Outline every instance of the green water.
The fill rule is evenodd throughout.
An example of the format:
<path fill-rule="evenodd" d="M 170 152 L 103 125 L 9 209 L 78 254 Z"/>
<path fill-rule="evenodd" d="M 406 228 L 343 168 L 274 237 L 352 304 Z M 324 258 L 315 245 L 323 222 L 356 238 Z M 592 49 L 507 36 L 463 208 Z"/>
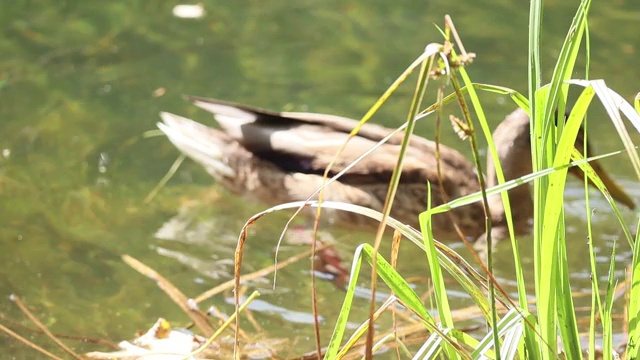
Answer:
<path fill-rule="evenodd" d="M 150 326 L 159 315 L 182 324 L 187 320 L 153 282 L 135 272 L 120 260 L 120 254 L 129 254 L 151 265 L 192 297 L 230 277 L 236 238 L 245 218 L 264 207 L 223 193 L 197 165 L 187 161 L 158 196 L 146 204 L 144 200 L 179 155 L 164 137 L 143 138 L 144 133 L 155 128 L 159 111 L 170 111 L 211 124 L 210 117 L 181 100 L 182 93 L 209 96 L 276 109 L 326 112 L 359 118 L 395 78 L 428 43 L 442 40 L 432 23 L 442 24 L 444 14 L 451 14 L 468 50 L 478 55 L 468 72 L 476 82 L 498 84 L 526 91 L 527 3 L 512 1 L 354 1 L 273 1 L 202 1 L 207 15 L 197 20 L 175 18 L 172 14 L 173 1 L 112 1 L 23 1 L 3 4 L 0 19 L 0 241 L 0 312 L 5 318 L 27 323 L 8 296 L 15 292 L 43 322 L 55 332 L 113 339 L 129 338 L 137 330 Z M 602 78 L 629 101 L 640 89 L 637 67 L 639 8 L 634 0 L 594 3 L 591 20 L 591 78 Z M 287 310 L 309 314 L 308 263 L 301 263 L 280 272 L 276 292 L 267 280 L 250 283 L 265 294 L 261 299 L 286 311 L 258 311 L 256 316 L 271 336 L 291 337 L 292 331 L 300 332 L 296 353 L 312 349 L 305 317 Z M 576 290 L 589 290 L 584 213 L 579 181 L 569 184 L 567 213 Z M 551 69 L 577 2 L 550 1 L 545 9 L 543 67 Z M 270 264 L 284 215 L 276 215 L 272 223 L 260 222 L 248 240 L 245 271 L 255 270 Z M 594 196 L 596 239 L 604 270 L 612 242 L 621 235 L 601 197 Z M 395 126 L 405 118 L 413 87 L 405 86 L 373 120 Z M 591 139 L 600 153 L 623 148 L 610 124 L 603 121 L 590 121 Z M 622 157 L 605 161 L 604 165 L 637 201 L 640 189 L 627 162 Z M 320 282 L 319 292 L 328 326 L 339 308 L 339 295 L 330 283 Z M 1 358 L 30 359 L 39 356 L 0 334 Z M 485 96 L 485 107 L 496 123 L 514 107 L 506 97 Z M 343 257 L 349 260 L 356 244 L 371 237 L 371 233 L 347 234 L 335 231 Z M 424 275 L 423 257 L 406 245 L 402 268 L 407 274 Z M 178 219 L 187 227 L 173 232 L 174 240 L 160 239 L 155 233 L 187 205 L 192 210 Z M 498 274 L 508 282 L 513 272 L 507 244 L 498 250 Z M 233 295 L 229 292 L 211 301 L 229 315 L 233 308 L 223 300 Z M 444 131 L 444 142 L 466 151 L 452 131 Z M 285 246 L 281 259 L 307 249 L 302 246 Z M 624 242 L 616 252 L 622 264 L 631 257 Z M 430 137 L 434 130 L 427 121 L 416 131 Z M 52 348 L 42 337 L 22 332 L 47 348 Z M 81 351 L 97 348 L 69 341 L 73 347 Z"/>

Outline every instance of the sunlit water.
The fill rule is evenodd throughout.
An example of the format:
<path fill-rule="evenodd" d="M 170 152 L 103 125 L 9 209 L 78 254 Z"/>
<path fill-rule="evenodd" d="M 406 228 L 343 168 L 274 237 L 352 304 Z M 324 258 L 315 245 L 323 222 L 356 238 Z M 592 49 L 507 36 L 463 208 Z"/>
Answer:
<path fill-rule="evenodd" d="M 223 193 L 197 165 L 187 161 L 153 201 L 143 201 L 179 155 L 164 137 L 144 138 L 142 134 L 155 128 L 159 111 L 170 111 L 211 124 L 210 117 L 181 100 L 181 94 L 197 94 L 278 109 L 326 112 L 359 118 L 395 78 L 429 42 L 442 41 L 432 23 L 442 24 L 443 14 L 451 13 L 468 51 L 478 54 L 469 74 L 476 82 L 498 84 L 526 91 L 527 4 L 505 1 L 482 2 L 405 1 L 374 4 L 353 2 L 272 1 L 247 3 L 202 1 L 206 13 L 202 19 L 181 19 L 172 15 L 173 2 L 163 1 L 133 5 L 125 1 L 95 2 L 52 2 L 6 3 L 0 13 L 0 57 L 0 239 L 1 243 L 0 314 L 27 324 L 8 296 L 18 293 L 34 313 L 55 332 L 113 339 L 130 338 L 136 330 L 150 326 L 159 315 L 183 325 L 187 320 L 153 282 L 122 263 L 120 254 L 131 254 L 166 276 L 192 297 L 232 277 L 235 243 L 245 219 L 264 206 Z M 591 78 L 603 78 L 629 101 L 640 88 L 636 70 L 640 11 L 633 0 L 593 4 L 591 22 Z M 292 356 L 312 349 L 310 264 L 303 261 L 279 271 L 275 291 L 270 277 L 246 283 L 248 291 L 259 289 L 263 295 L 251 308 L 269 336 L 289 338 L 296 344 Z M 574 291 L 590 291 L 585 208 L 580 181 L 568 184 L 566 214 Z M 624 264 L 630 260 L 630 250 L 604 199 L 594 193 L 591 204 L 601 280 L 605 279 L 613 244 L 617 241 L 618 281 L 624 280 Z M 277 241 L 288 214 L 276 214 L 258 222 L 248 236 L 242 272 L 248 272 L 272 265 Z M 573 14 L 575 3 L 548 1 L 543 38 L 544 69 L 550 69 Z M 416 278 L 416 290 L 420 295 L 427 290 L 425 256 L 408 244 L 402 246 L 400 272 Z M 329 281 L 317 282 L 325 340 L 339 310 L 341 295 Z M 413 87 L 409 85 L 401 89 L 373 120 L 395 126 L 405 118 Z M 599 153 L 623 148 L 610 124 L 603 121 L 590 121 L 591 137 Z M 355 246 L 374 237 L 370 231 L 344 233 L 339 229 L 329 229 L 348 268 Z M 620 156 L 603 163 L 637 201 L 640 191 L 627 160 Z M 510 244 L 498 245 L 496 271 L 508 292 L 515 292 Z M 514 107 L 506 97 L 482 96 L 494 125 Z M 0 334 L 0 353 L 30 360 L 34 353 Z M 367 284 L 364 280 L 350 328 L 366 317 Z M 233 312 L 230 290 L 201 305 L 215 304 L 226 314 Z M 304 246 L 284 244 L 278 258 L 283 259 L 308 249 Z M 466 152 L 466 148 L 446 126 L 442 141 Z M 532 269 L 532 245 L 523 238 L 523 263 Z M 450 294 L 456 307 L 471 305 L 463 293 L 455 290 Z M 427 121 L 417 132 L 432 137 L 434 129 Z M 96 348 L 71 341 L 71 345 L 81 351 Z M 50 349 L 43 337 L 22 332 Z M 625 210 L 625 219 L 634 220 L 634 214 Z M 451 246 L 464 252 L 461 243 Z"/>

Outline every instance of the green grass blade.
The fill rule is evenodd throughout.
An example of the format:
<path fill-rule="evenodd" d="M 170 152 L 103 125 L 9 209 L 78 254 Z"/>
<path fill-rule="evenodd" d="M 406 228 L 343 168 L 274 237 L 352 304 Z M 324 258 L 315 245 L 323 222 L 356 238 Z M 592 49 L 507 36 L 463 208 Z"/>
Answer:
<path fill-rule="evenodd" d="M 482 131 L 489 146 L 489 154 L 493 159 L 494 166 L 498 179 L 498 183 L 504 183 L 505 179 L 499 159 L 498 153 L 483 109 L 476 91 L 465 69 L 460 67 L 459 72 L 467 89 Z M 496 348 L 499 346 L 499 339 L 497 330 L 498 318 L 495 299 L 495 293 L 493 280 L 489 279 L 488 287 L 489 291 L 489 300 L 491 307 L 491 319 L 490 323 L 494 336 L 494 341 Z M 507 226 L 512 244 L 514 253 L 519 253 L 519 247 L 517 242 L 516 242 L 511 210 L 508 194 L 503 192 L 501 198 L 504 205 L 505 216 L 507 220 Z M 516 265 L 517 283 L 522 285 L 518 286 L 519 300 L 521 304 L 526 304 L 526 291 L 524 287 L 524 278 L 519 256 L 513 256 L 516 260 Z M 486 229 L 487 233 L 487 268 L 493 279 L 493 245 L 491 237 L 490 229 Z M 472 149 L 474 156 L 474 160 L 477 165 L 478 173 L 482 173 L 482 168 L 479 163 L 474 132 L 471 136 Z M 485 193 L 483 197 L 483 201 L 488 210 L 488 216 L 490 211 L 487 198 Z M 472 132 L 474 131 L 473 121 L 469 118 L 469 127 Z M 486 190 L 483 179 L 480 177 L 480 185 Z M 501 358 L 499 352 L 497 352 L 497 360 Z"/>
<path fill-rule="evenodd" d="M 559 243 L 560 260 L 559 264 L 560 270 L 559 277 L 561 286 L 558 291 L 558 325 L 563 342 L 564 350 L 564 354 L 567 359 L 582 359 L 582 354 L 580 344 L 580 340 L 572 294 L 570 284 L 570 274 L 566 252 L 567 250 L 564 243 Z"/>
<path fill-rule="evenodd" d="M 561 280 L 563 264 L 556 251 L 561 250 L 557 246 L 564 246 L 564 226 L 558 226 L 563 219 L 562 191 L 566 180 L 566 169 L 553 174 L 547 179 L 534 180 L 534 258 L 536 293 L 539 327 L 542 342 L 547 344 L 542 351 L 543 359 L 554 358 L 557 341 L 557 306 L 567 306 L 566 302 L 557 303 L 558 287 Z M 558 165 L 557 161 L 570 156 L 569 147 L 559 147 L 561 153 L 556 156 L 556 133 L 554 125 L 553 116 L 560 102 L 559 112 L 563 114 L 567 88 L 562 83 L 571 76 L 586 25 L 586 17 L 590 4 L 590 0 L 583 0 L 579 6 L 558 58 L 549 86 L 541 89 L 533 88 L 530 80 L 530 99 L 532 107 L 532 122 L 531 129 L 532 159 L 534 171 Z M 571 332 L 561 332 L 564 337 Z M 566 137 L 566 129 L 562 133 L 562 137 Z M 563 308 L 562 312 L 574 310 Z M 532 43 L 530 41 L 530 52 L 538 49 L 531 50 Z"/>
<path fill-rule="evenodd" d="M 435 359 L 441 351 L 441 346 L 443 339 L 439 334 L 434 332 L 427 339 L 416 353 L 412 359 Z"/>
<path fill-rule="evenodd" d="M 622 154 L 622 151 L 614 151 L 607 153 L 590 157 L 585 159 L 580 157 L 579 159 L 563 165 L 557 166 L 542 170 L 511 180 L 499 185 L 487 189 L 487 196 L 498 194 L 502 192 L 507 191 L 521 185 L 549 175 L 557 171 L 565 169 L 572 166 L 580 166 L 582 170 L 584 165 L 591 161 L 603 159 Z M 432 215 L 445 212 L 449 210 L 474 203 L 481 200 L 481 192 L 477 192 L 449 201 L 448 203 L 440 205 L 422 213 L 428 212 Z"/>
<path fill-rule="evenodd" d="M 511 341 L 503 343 L 503 348 L 501 348 L 501 357 L 508 359 L 513 358 L 513 349 L 517 349 L 521 337 L 514 337 L 518 332 L 522 332 L 524 319 L 528 314 L 527 310 L 517 309 L 514 308 L 509 310 L 498 323 L 496 329 L 500 338 L 509 334 Z M 475 348 L 472 354 L 473 359 L 479 359 L 486 358 L 487 353 L 494 345 L 494 339 L 491 333 L 484 336 L 484 337 Z"/>
<path fill-rule="evenodd" d="M 508 330 L 504 336 L 503 344 L 500 349 L 501 357 L 507 360 L 515 359 L 518 353 L 523 337 L 524 329 L 528 328 L 522 324 L 527 324 L 527 318 L 523 317 L 519 322 L 513 325 L 511 329 Z M 530 314 L 526 313 L 531 317 Z"/>
<path fill-rule="evenodd" d="M 613 348 L 613 318 L 612 313 L 615 291 L 615 254 L 616 244 L 614 240 L 612 253 L 610 257 L 610 263 L 607 286 L 607 291 L 605 299 L 604 312 L 604 316 L 602 317 L 603 337 L 603 359 L 614 359 Z"/>
<path fill-rule="evenodd" d="M 433 319 L 424 306 L 420 298 L 402 276 L 379 254 L 376 256 L 378 275 L 393 292 L 395 296 L 407 307 L 422 319 L 431 323 L 434 323 Z M 361 250 L 365 260 L 372 264 L 374 250 L 372 246 L 368 244 L 362 244 L 357 248 Z"/>
<path fill-rule="evenodd" d="M 627 351 L 626 358 L 631 359 L 636 359 L 640 358 L 640 223 L 639 221 L 636 230 L 636 238 L 633 247 L 633 254 L 631 266 L 630 290 L 628 288 L 629 298 L 627 314 L 628 324 L 628 330 Z"/>
<path fill-rule="evenodd" d="M 629 156 L 637 176 L 640 180 L 640 159 L 635 149 L 635 146 L 624 126 L 621 118 L 619 112 L 623 113 L 640 134 L 640 116 L 633 106 L 627 102 L 624 98 L 611 89 L 607 87 L 603 80 L 571 80 L 567 83 L 583 86 L 583 87 L 592 86 L 606 110 L 616 129 L 620 138 L 621 138 Z"/>
<path fill-rule="evenodd" d="M 601 102 L 606 103 L 605 108 L 611 109 L 613 105 L 625 114 L 632 124 L 640 133 L 640 115 L 633 110 L 633 107 L 614 91 L 603 86 L 604 83 L 600 80 L 593 80 L 589 81 L 581 80 L 573 80 L 568 83 L 584 86 L 588 86 L 592 85 Z M 627 240 L 632 247 L 634 242 L 628 227 L 621 214 L 616 203 L 612 198 L 611 195 L 602 182 L 599 177 L 589 165 L 580 165 L 581 169 L 586 172 L 589 178 L 605 197 L 613 210 L 621 226 Z M 623 136 L 630 137 L 623 125 L 620 125 L 621 121 L 618 111 L 614 111 L 608 115 L 611 117 L 617 117 L 617 119 L 612 121 L 619 124 L 616 128 L 620 127 L 619 133 L 622 132 Z M 634 157 L 637 158 L 635 147 L 631 142 L 631 150 L 625 146 L 627 154 L 630 154 L 632 162 L 635 162 Z M 582 156 L 578 153 L 574 153 L 572 159 L 580 159 Z M 640 166 L 640 159 L 637 164 Z"/>
<path fill-rule="evenodd" d="M 528 98 L 516 91 L 512 89 L 505 87 L 496 85 L 477 83 L 473 83 L 473 86 L 481 90 L 493 93 L 496 93 L 510 96 L 517 106 L 523 109 L 528 113 L 530 113 L 530 106 Z M 464 91 L 467 88 L 463 88 Z"/>
<path fill-rule="evenodd" d="M 420 215 L 419 220 L 423 236 L 423 242 L 426 250 L 425 251 L 431 275 L 432 284 L 438 313 L 443 327 L 453 329 L 454 325 L 446 291 L 446 286 L 442 274 L 442 270 L 438 260 L 433 235 L 431 224 L 431 216 L 424 216 Z M 431 188 L 430 183 L 427 183 L 427 207 L 430 208 L 431 203 Z M 444 347 L 448 358 L 455 356 L 451 349 Z"/>
<path fill-rule="evenodd" d="M 585 212 L 587 221 L 588 241 L 590 263 L 591 279 L 591 285 L 592 293 L 589 329 L 588 352 L 589 360 L 595 360 L 596 352 L 596 319 L 602 318 L 602 304 L 600 296 L 600 291 L 599 287 L 596 255 L 593 238 L 592 225 L 592 215 L 589 192 L 589 181 L 586 171 L 583 176 L 584 180 Z M 584 143 L 588 145 L 588 130 L 585 121 L 584 134 L 585 134 Z"/>
<path fill-rule="evenodd" d="M 512 249 L 518 294 L 518 300 L 520 308 L 527 308 L 527 302 L 528 298 L 525 286 L 525 282 L 519 247 L 514 231 L 511 209 L 508 194 L 507 192 L 502 192 L 501 196 L 504 208 Z M 505 183 L 505 178 L 500 163 L 496 146 L 492 138 L 492 134 L 483 111 L 468 75 L 462 68 L 460 73 L 469 91 L 483 133 L 487 141 L 489 149 L 487 156 L 491 156 L 493 161 L 498 179 L 498 184 Z M 528 110 L 528 100 L 516 92 L 508 92 L 517 104 Z M 492 88 L 485 87 L 486 91 Z M 502 91 L 507 90 L 502 87 Z"/>
<path fill-rule="evenodd" d="M 528 94 L 532 105 L 534 105 L 534 93 L 541 85 L 540 54 L 540 37 L 542 20 L 543 6 L 543 0 L 532 0 L 530 3 L 529 28 L 528 55 Z"/>
<path fill-rule="evenodd" d="M 394 294 L 403 305 L 412 311 L 421 318 L 423 323 L 428 330 L 433 332 L 437 332 L 439 337 L 446 341 L 447 345 L 455 345 L 454 340 L 438 329 L 433 319 L 422 303 L 418 296 L 400 274 L 379 254 L 375 258 L 377 265 L 377 274 L 394 293 Z M 362 259 L 364 259 L 371 264 L 374 258 L 374 248 L 368 244 L 361 244 L 356 250 L 352 267 L 352 276 L 347 287 L 347 293 L 330 342 L 325 355 L 325 359 L 330 359 L 339 358 L 345 354 L 354 343 L 357 337 L 352 337 L 348 343 L 340 350 L 340 346 L 345 330 L 349 312 L 352 304 L 355 291 L 355 286 Z M 450 351 L 458 351 L 453 353 L 456 357 L 461 350 L 459 346 L 453 346 Z M 361 335 L 367 329 L 365 328 L 359 329 Z"/>
<path fill-rule="evenodd" d="M 573 305 L 570 296 L 569 280 L 565 271 L 566 267 L 565 247 L 563 226 L 564 192 L 566 182 L 567 168 L 549 175 L 549 181 L 550 187 L 546 190 L 544 225 L 540 241 L 540 266 L 539 271 L 540 279 L 546 279 L 538 285 L 538 299 L 537 303 L 542 332 L 549 336 L 556 333 L 556 306 L 559 316 L 563 316 L 561 323 L 561 333 L 564 344 L 580 344 L 577 335 L 577 325 L 570 320 L 575 320 Z M 591 87 L 584 89 L 565 125 L 557 146 L 557 151 L 554 161 L 554 167 L 569 162 L 579 129 L 589 104 L 596 94 Z M 569 348 L 568 356 L 574 357 L 573 348 Z"/>
<path fill-rule="evenodd" d="M 344 335 L 354 296 L 357 282 L 360 271 L 362 260 L 361 249 L 363 245 L 360 245 L 355 252 L 352 264 L 350 276 L 342 306 L 337 319 L 335 323 L 334 330 L 325 354 L 325 359 L 335 359 L 341 345 L 342 339 Z"/>
<path fill-rule="evenodd" d="M 543 104 L 544 112 L 540 118 L 538 114 L 534 117 L 536 121 L 544 119 L 538 126 L 542 126 L 535 133 L 542 136 L 541 140 L 543 144 L 547 142 L 546 138 L 550 133 L 550 129 L 552 125 L 552 119 L 557 107 L 559 99 L 566 99 L 567 87 L 564 82 L 571 78 L 577 60 L 581 42 L 587 27 L 587 17 L 591 2 L 590 0 L 582 0 L 575 15 L 562 47 L 551 78 L 549 91 Z M 559 113 L 564 113 L 564 105 L 558 109 Z M 544 165 L 542 162 L 538 164 Z M 541 104 L 536 104 L 536 107 Z"/>

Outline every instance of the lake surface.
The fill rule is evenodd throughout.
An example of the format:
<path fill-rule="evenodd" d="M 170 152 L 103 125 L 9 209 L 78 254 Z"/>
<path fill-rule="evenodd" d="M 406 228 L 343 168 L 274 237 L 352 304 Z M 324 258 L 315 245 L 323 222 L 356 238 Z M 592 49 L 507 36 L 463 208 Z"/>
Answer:
<path fill-rule="evenodd" d="M 512 1 L 324 1 L 280 1 L 258 2 L 201 1 L 207 14 L 199 19 L 176 18 L 171 11 L 176 2 L 108 1 L 39 1 L 5 3 L 0 14 L 0 197 L 0 306 L 1 322 L 12 319 L 28 323 L 8 297 L 17 293 L 35 314 L 55 332 L 116 340 L 130 338 L 136 330 L 148 328 L 160 315 L 181 325 L 188 321 L 153 282 L 121 262 L 121 253 L 134 256 L 166 276 L 191 297 L 231 278 L 233 252 L 239 230 L 248 217 L 265 207 L 231 195 L 215 185 L 200 167 L 188 160 L 153 200 L 144 202 L 179 154 L 164 136 L 147 137 L 143 134 L 155 128 L 159 111 L 170 111 L 212 125 L 211 117 L 182 100 L 182 94 L 207 96 L 279 110 L 324 112 L 359 118 L 429 42 L 442 42 L 434 24 L 443 25 L 443 15 L 451 14 L 467 50 L 478 55 L 468 70 L 474 82 L 504 85 L 526 93 L 528 3 Z M 593 2 L 590 21 L 591 55 L 590 78 L 602 78 L 630 102 L 640 89 L 638 65 L 640 10 L 636 0 Z M 296 334 L 294 355 L 312 349 L 309 298 L 311 287 L 308 262 L 301 262 L 279 272 L 277 290 L 271 290 L 270 278 L 249 283 L 248 290 L 259 289 L 263 294 L 254 314 L 269 336 L 290 338 Z M 590 291 L 582 182 L 572 180 L 567 191 L 567 217 L 574 291 Z M 601 195 L 592 196 L 596 245 L 603 277 L 614 240 L 618 242 L 619 281 L 624 280 L 624 263 L 630 260 L 630 250 Z M 547 1 L 542 55 L 546 81 L 576 8 L 577 1 Z M 288 214 L 277 214 L 258 223 L 248 239 L 243 269 L 247 272 L 271 265 L 279 232 Z M 410 81 L 376 115 L 373 121 L 395 127 L 405 119 L 414 86 Z M 610 122 L 597 120 L 602 111 L 595 105 L 589 126 L 596 150 L 601 153 L 623 148 Z M 323 334 L 327 339 L 342 298 L 330 282 L 319 281 L 318 290 L 325 320 Z M 603 161 L 612 175 L 638 202 L 640 189 L 627 160 L 623 156 Z M 349 261 L 357 244 L 373 239 L 373 234 L 332 230 L 343 258 Z M 425 276 L 425 259 L 408 244 L 403 246 L 401 271 L 408 276 Z M 515 107 L 508 98 L 486 94 L 484 104 L 494 126 Z M 2 358 L 31 359 L 35 354 L 4 335 L 0 335 Z M 497 248 L 497 274 L 508 285 L 513 273 L 509 243 Z M 467 146 L 445 125 L 442 141 L 467 153 Z M 207 302 L 231 314 L 230 291 Z M 424 121 L 415 132 L 433 138 L 433 121 Z M 305 246 L 284 246 L 280 259 L 305 251 Z M 531 244 L 523 239 L 524 262 L 532 267 Z M 367 313 L 364 306 L 351 317 L 356 324 Z M 52 349 L 42 337 L 23 331 L 31 339 Z M 462 294 L 451 293 L 460 306 L 469 305 Z M 79 352 L 96 348 L 70 341 Z M 633 222 L 636 214 L 624 209 L 624 217 Z M 420 293 L 427 285 L 417 284 Z"/>

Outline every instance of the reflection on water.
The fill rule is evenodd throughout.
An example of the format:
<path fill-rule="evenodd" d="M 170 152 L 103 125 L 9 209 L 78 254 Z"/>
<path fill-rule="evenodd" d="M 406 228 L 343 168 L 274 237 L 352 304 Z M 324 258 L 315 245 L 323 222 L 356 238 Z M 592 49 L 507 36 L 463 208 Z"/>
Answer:
<path fill-rule="evenodd" d="M 130 338 L 136 329 L 146 328 L 159 316 L 183 320 L 181 312 L 151 282 L 123 264 L 119 256 L 127 252 L 161 272 L 192 296 L 230 278 L 232 255 L 240 227 L 259 206 L 226 194 L 207 200 L 208 175 L 188 161 L 156 198 L 147 204 L 143 201 L 178 155 L 163 137 L 145 138 L 142 134 L 155 128 L 159 111 L 171 111 L 208 123 L 211 119 L 179 98 L 184 93 L 221 98 L 281 110 L 307 110 L 359 117 L 426 44 L 441 39 L 431 23 L 440 23 L 444 13 L 452 14 L 468 50 L 479 54 L 469 71 L 475 81 L 509 86 L 522 90 L 526 88 L 526 37 L 527 7 L 512 1 L 458 3 L 439 0 L 427 2 L 403 0 L 393 3 L 362 4 L 357 2 L 296 2 L 277 1 L 243 4 L 202 1 L 205 13 L 201 19 L 175 18 L 172 13 L 175 2 L 134 3 L 123 1 L 95 2 L 15 2 L 4 4 L 0 17 L 2 59 L 0 68 L 0 236 L 2 242 L 0 294 L 6 299 L 11 292 L 19 293 L 40 319 L 57 332 L 112 338 Z M 604 77 L 609 85 L 629 99 L 638 91 L 636 75 L 620 69 L 635 69 L 638 44 L 635 0 L 593 4 L 590 34 L 593 42 L 591 78 Z M 248 284 L 267 293 L 261 300 L 289 311 L 309 312 L 310 266 L 302 263 L 280 271 L 277 291 L 271 290 L 271 277 Z M 576 288 L 589 289 L 585 251 L 584 204 L 580 199 L 581 183 L 572 182 L 567 197 L 568 230 L 577 256 L 570 259 Z M 243 268 L 246 273 L 272 264 L 275 244 L 286 215 L 274 215 L 273 223 L 258 222 L 249 239 Z M 614 239 L 622 246 L 616 251 L 622 267 L 630 254 L 601 197 L 592 196 L 597 232 L 593 237 L 602 258 L 601 274 L 605 274 Z M 544 64 L 550 66 L 573 15 L 573 2 L 552 2 L 545 11 Z M 373 120 L 393 126 L 405 118 L 412 86 L 402 88 Z M 591 121 L 590 126 L 598 152 L 621 149 L 608 122 Z M 637 200 L 640 192 L 627 162 L 620 158 L 603 163 Z M 332 322 L 339 308 L 334 285 L 321 281 L 318 287 L 327 324 Z M 346 262 L 357 243 L 372 236 L 368 233 L 344 233 L 337 229 L 333 235 Z M 402 273 L 424 275 L 424 256 L 405 246 Z M 507 98 L 484 96 L 487 109 L 496 123 L 514 107 Z M 512 277 L 509 244 L 499 245 L 497 273 L 507 281 Z M 32 358 L 32 352 L 0 335 L 0 349 L 16 358 Z M 272 320 L 266 330 L 285 337 L 294 330 L 312 331 L 306 326 L 297 328 L 286 319 Z M 24 319 L 7 299 L 0 303 L 0 313 L 14 319 Z M 465 149 L 450 130 L 443 130 L 443 142 Z M 233 311 L 223 298 L 210 300 L 229 314 Z M 305 247 L 287 245 L 282 256 L 298 253 Z M 529 262 L 530 242 L 522 241 L 525 265 Z M 427 121 L 417 131 L 432 138 Z M 80 343 L 71 343 L 76 349 L 89 349 Z M 428 287 L 420 283 L 418 293 Z"/>

